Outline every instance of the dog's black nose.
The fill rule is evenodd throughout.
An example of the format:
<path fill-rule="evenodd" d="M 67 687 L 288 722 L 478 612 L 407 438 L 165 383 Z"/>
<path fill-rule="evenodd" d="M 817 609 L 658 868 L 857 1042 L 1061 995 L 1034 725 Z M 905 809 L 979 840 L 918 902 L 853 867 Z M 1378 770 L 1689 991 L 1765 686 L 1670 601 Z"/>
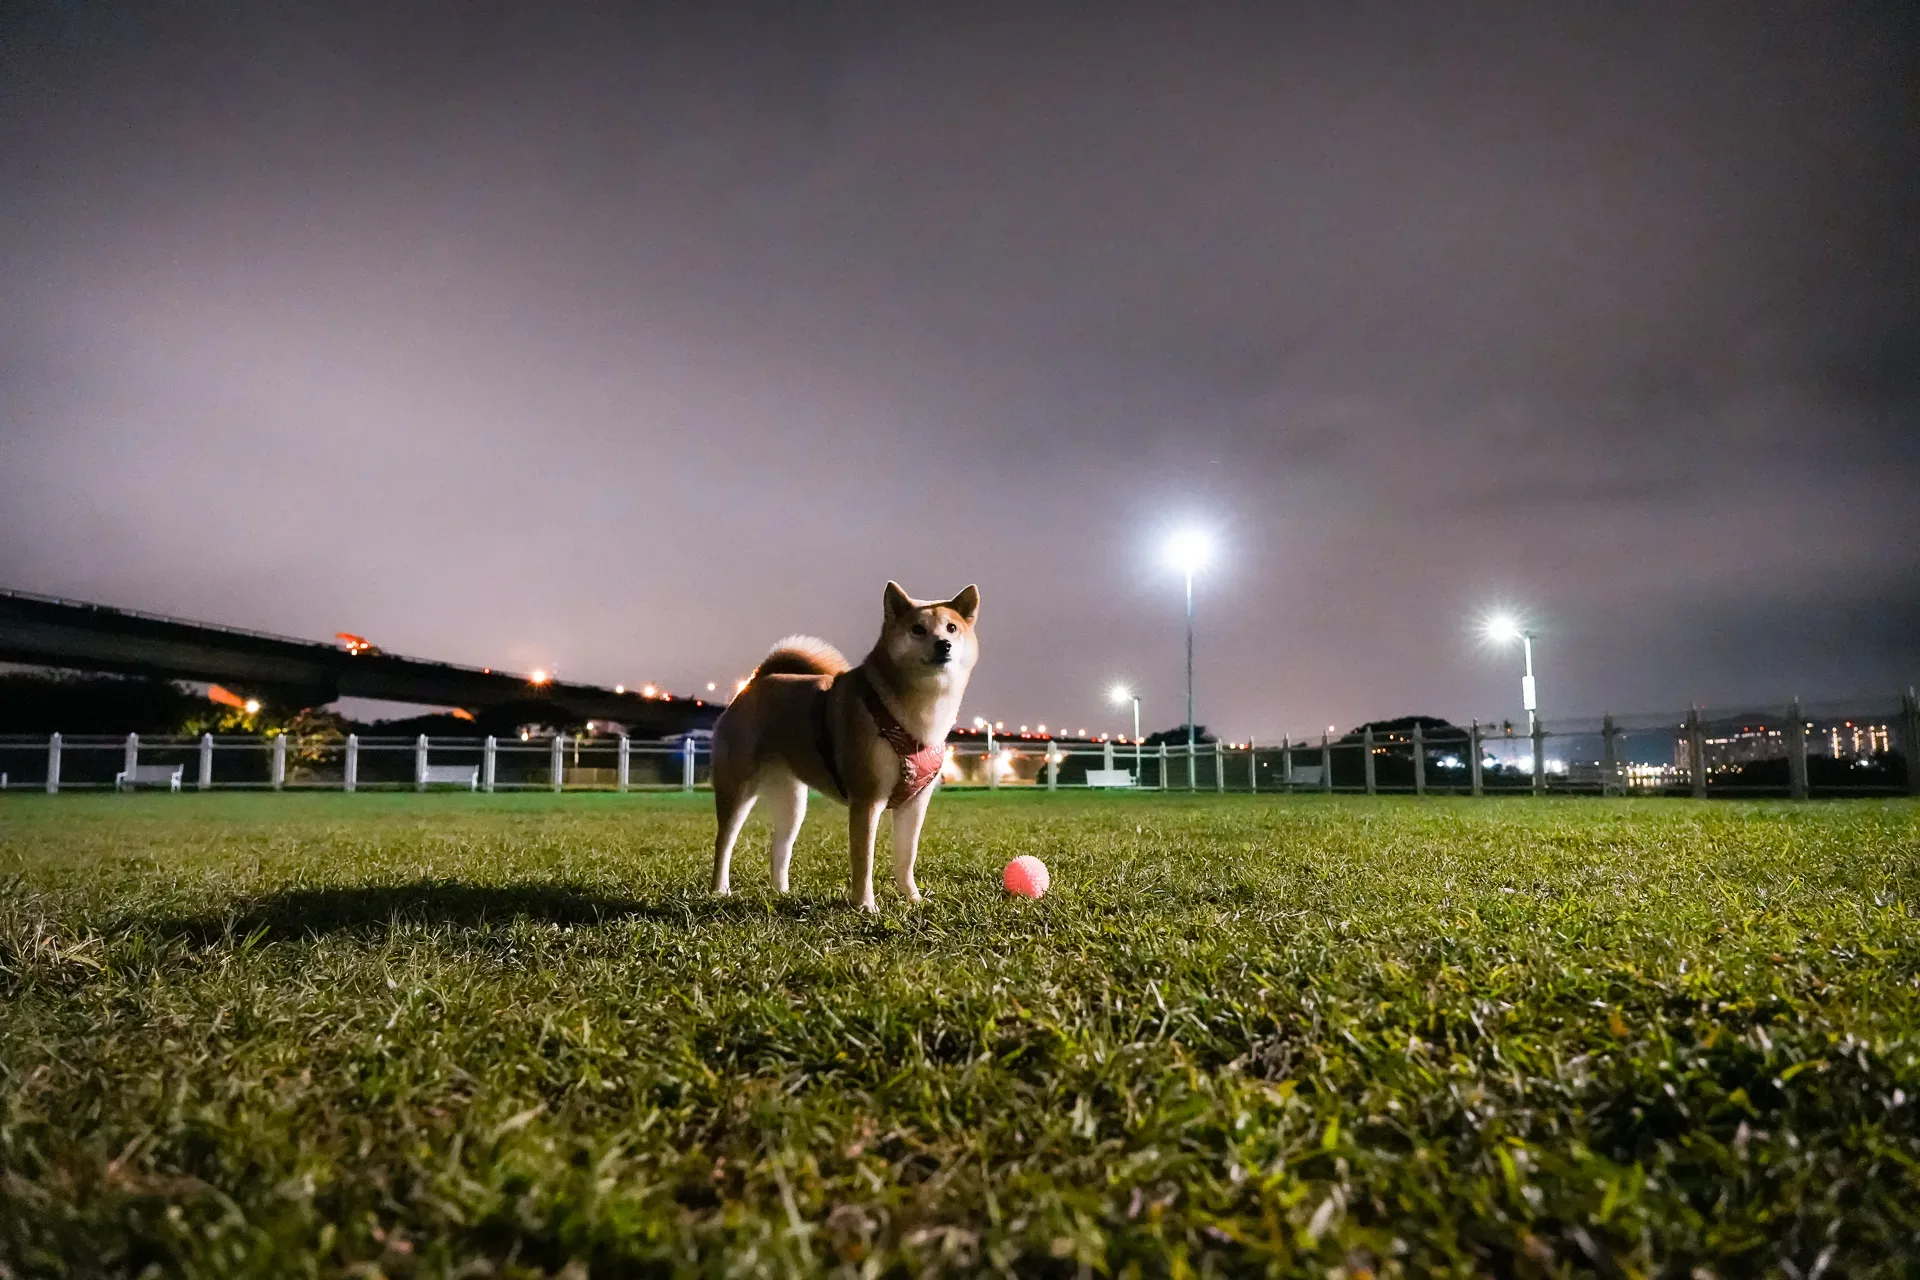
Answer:
<path fill-rule="evenodd" d="M 949 657 L 952 649 L 952 642 L 944 638 L 936 640 L 934 647 L 935 656 L 941 658 Z"/>

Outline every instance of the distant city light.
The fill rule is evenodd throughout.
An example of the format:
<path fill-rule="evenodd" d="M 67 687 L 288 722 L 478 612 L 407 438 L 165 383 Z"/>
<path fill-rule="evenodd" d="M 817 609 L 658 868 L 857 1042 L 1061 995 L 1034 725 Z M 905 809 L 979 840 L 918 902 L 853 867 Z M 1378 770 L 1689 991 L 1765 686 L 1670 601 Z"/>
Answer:
<path fill-rule="evenodd" d="M 647 698 L 652 698 L 656 696 L 656 689 L 654 685 L 649 684 L 644 686 L 641 691 L 643 696 Z"/>
<path fill-rule="evenodd" d="M 544 669 L 536 669 L 531 676 L 531 683 L 538 685 L 549 683 L 550 676 L 548 672 Z"/>
<path fill-rule="evenodd" d="M 708 692 L 714 692 L 717 688 L 716 682 L 709 681 L 706 687 Z"/>
<path fill-rule="evenodd" d="M 615 687 L 616 694 L 623 694 L 626 692 L 624 684 L 617 684 Z"/>

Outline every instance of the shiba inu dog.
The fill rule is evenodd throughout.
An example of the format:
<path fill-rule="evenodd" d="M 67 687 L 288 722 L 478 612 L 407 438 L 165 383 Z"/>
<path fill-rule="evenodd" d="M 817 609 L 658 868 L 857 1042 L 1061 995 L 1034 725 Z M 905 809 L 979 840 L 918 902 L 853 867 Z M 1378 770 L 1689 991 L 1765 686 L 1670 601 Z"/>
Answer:
<path fill-rule="evenodd" d="M 913 875 L 920 831 L 945 758 L 945 745 L 977 656 L 978 587 L 970 586 L 948 601 L 913 600 L 894 582 L 887 583 L 881 637 L 859 666 L 851 666 L 835 647 L 810 636 L 790 636 L 772 649 L 714 726 L 712 775 L 718 824 L 712 885 L 715 894 L 729 894 L 732 849 L 755 800 L 765 796 L 772 815 L 771 878 L 776 892 L 787 892 L 789 865 L 810 787 L 849 805 L 850 900 L 867 911 L 877 910 L 871 873 L 881 813 L 893 810 L 893 862 L 896 884 L 909 903 L 922 900 Z"/>

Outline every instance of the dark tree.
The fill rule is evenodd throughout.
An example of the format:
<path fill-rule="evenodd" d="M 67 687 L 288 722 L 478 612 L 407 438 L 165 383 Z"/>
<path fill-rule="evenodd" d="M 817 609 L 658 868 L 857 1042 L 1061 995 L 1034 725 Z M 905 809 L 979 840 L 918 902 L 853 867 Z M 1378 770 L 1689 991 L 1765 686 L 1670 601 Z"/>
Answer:
<path fill-rule="evenodd" d="M 1184 746 L 1188 740 L 1188 727 L 1184 724 L 1173 728 L 1154 732 L 1145 737 L 1144 745 L 1157 748 L 1162 742 L 1169 746 Z M 1204 725 L 1195 725 L 1194 730 L 1196 744 L 1210 744 L 1216 741 L 1216 737 L 1210 733 Z"/>

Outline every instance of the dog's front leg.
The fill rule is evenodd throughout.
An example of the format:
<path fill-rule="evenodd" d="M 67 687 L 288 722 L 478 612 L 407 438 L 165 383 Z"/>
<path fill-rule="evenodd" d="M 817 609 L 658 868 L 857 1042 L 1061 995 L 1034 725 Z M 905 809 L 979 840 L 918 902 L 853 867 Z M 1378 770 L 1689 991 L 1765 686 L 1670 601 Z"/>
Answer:
<path fill-rule="evenodd" d="M 880 816 L 885 810 L 885 802 L 863 802 L 854 799 L 849 805 L 849 821 L 851 876 L 849 901 L 868 912 L 877 911 L 872 874 L 876 840 Z"/>
<path fill-rule="evenodd" d="M 923 898 L 917 887 L 914 874 L 919 838 L 934 787 L 927 787 L 905 805 L 893 812 L 893 870 L 898 889 L 910 903 L 919 903 Z"/>

